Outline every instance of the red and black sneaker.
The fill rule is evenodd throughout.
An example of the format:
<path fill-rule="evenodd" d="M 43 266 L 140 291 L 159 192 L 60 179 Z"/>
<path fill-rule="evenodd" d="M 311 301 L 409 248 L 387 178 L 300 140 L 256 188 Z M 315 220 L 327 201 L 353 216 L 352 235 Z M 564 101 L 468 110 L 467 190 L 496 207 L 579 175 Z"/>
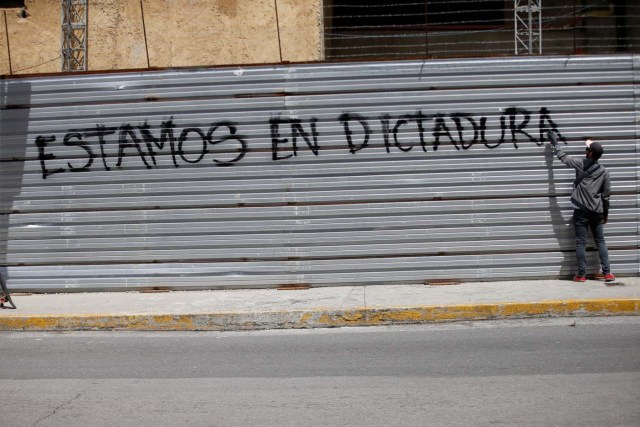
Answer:
<path fill-rule="evenodd" d="M 607 282 L 613 282 L 617 279 L 616 278 L 612 273 L 606 273 L 604 276 L 604 281 Z"/>
<path fill-rule="evenodd" d="M 586 282 L 587 280 L 586 276 L 576 275 L 573 277 L 573 281 L 576 282 Z"/>

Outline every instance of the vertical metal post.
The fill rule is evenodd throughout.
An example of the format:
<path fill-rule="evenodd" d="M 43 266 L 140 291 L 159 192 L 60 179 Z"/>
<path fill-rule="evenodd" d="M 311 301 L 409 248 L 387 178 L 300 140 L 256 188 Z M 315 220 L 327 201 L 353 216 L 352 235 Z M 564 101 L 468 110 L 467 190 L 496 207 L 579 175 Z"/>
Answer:
<path fill-rule="evenodd" d="M 538 39 L 538 55 L 542 55 L 543 32 L 542 29 L 542 0 L 538 0 L 538 25 L 537 29 Z"/>
<path fill-rule="evenodd" d="M 530 2 L 529 0 L 527 9 L 528 13 L 528 21 L 527 21 L 529 25 L 528 34 L 528 49 L 530 55 L 533 51 L 533 32 L 531 26 L 533 19 L 531 4 L 531 0 Z"/>
<path fill-rule="evenodd" d="M 147 67 L 150 68 L 150 62 L 148 46 L 148 42 L 147 38 L 146 27 L 144 11 L 143 0 L 140 0 L 141 16 L 142 18 L 143 32 L 145 44 L 146 57 L 147 61 Z"/>
<path fill-rule="evenodd" d="M 425 1 L 425 18 L 424 22 L 425 26 L 425 58 L 426 60 L 429 56 L 429 32 L 428 5 L 428 1 Z"/>
<path fill-rule="evenodd" d="M 282 48 L 280 32 L 279 19 L 278 6 L 277 1 L 279 0 L 274 0 L 274 7 L 276 22 L 277 36 L 278 40 L 279 52 L 280 63 L 284 62 L 283 61 Z"/>
<path fill-rule="evenodd" d="M 10 40 L 8 31 L 8 27 L 6 9 L 4 12 L 5 29 L 7 42 L 8 61 L 9 67 L 9 72 L 11 76 L 13 74 L 12 70 L 11 51 Z"/>
<path fill-rule="evenodd" d="M 62 0 L 62 56 L 62 71 L 87 71 L 87 34 L 88 0 Z"/>

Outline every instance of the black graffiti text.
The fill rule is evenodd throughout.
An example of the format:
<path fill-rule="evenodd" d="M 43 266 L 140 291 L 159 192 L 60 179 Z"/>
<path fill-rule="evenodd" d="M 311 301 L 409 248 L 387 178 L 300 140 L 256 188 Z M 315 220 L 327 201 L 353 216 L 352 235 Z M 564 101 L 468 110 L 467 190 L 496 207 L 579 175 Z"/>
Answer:
<path fill-rule="evenodd" d="M 309 120 L 310 130 L 308 133 L 304 128 L 301 119 L 287 118 L 278 116 L 270 119 L 271 150 L 272 154 L 272 161 L 287 159 L 297 155 L 298 151 L 298 138 L 304 141 L 315 156 L 319 155 L 319 150 L 317 124 L 318 119 L 314 118 Z M 287 137 L 281 134 L 283 125 L 289 125 L 290 132 Z M 285 155 L 279 153 L 283 151 L 290 151 L 290 153 Z M 291 147 L 281 147 L 291 142 Z"/>
<path fill-rule="evenodd" d="M 127 158 L 137 158 L 148 170 L 158 166 L 157 156 L 166 152 L 170 153 L 173 165 L 177 168 L 182 164 L 193 164 L 202 162 L 209 154 L 214 165 L 219 166 L 231 166 L 240 161 L 245 155 L 248 149 L 246 138 L 238 133 L 238 125 L 230 121 L 222 121 L 214 123 L 206 129 L 195 127 L 184 128 L 177 135 L 173 119 L 162 122 L 159 132 L 154 135 L 148 123 L 135 126 L 127 123 L 115 128 L 97 124 L 95 128 L 70 130 L 63 137 L 62 144 L 67 147 L 78 147 L 78 159 L 63 165 L 51 166 L 58 157 L 51 151 L 57 139 L 55 135 L 36 137 L 36 145 L 43 179 L 51 175 L 64 172 L 82 172 L 91 170 L 96 163 L 96 158 L 100 158 L 103 169 L 107 171 L 124 167 Z M 117 152 L 115 165 L 109 165 L 107 151 L 107 138 L 117 134 Z M 214 153 L 212 148 L 219 148 L 224 145 L 224 150 L 218 150 Z"/>
<path fill-rule="evenodd" d="M 249 151 L 248 137 L 239 133 L 237 123 L 232 121 L 219 121 L 204 127 L 196 126 L 177 128 L 172 118 L 161 122 L 159 127 L 153 128 L 146 122 L 134 125 L 126 122 L 114 128 L 99 124 L 92 128 L 68 130 L 60 140 L 54 135 L 38 135 L 35 141 L 43 179 L 64 172 L 85 172 L 100 168 L 106 171 L 117 170 L 133 164 L 149 169 L 158 168 L 158 156 L 170 157 L 173 168 L 201 163 L 217 166 L 230 166 L 238 164 Z M 381 143 L 386 153 L 397 152 L 407 153 L 416 148 L 425 153 L 431 150 L 436 151 L 444 144 L 449 144 L 457 150 L 466 150 L 480 144 L 489 149 L 494 149 L 508 142 L 516 149 L 523 143 L 544 144 L 547 130 L 555 130 L 560 141 L 566 142 L 548 110 L 544 107 L 535 112 L 520 107 L 507 107 L 496 117 L 477 116 L 468 112 L 425 114 L 419 110 L 414 113 L 393 116 L 387 112 L 371 118 L 356 112 L 342 112 L 328 128 L 344 136 L 345 148 L 352 154 L 374 148 Z M 270 117 L 268 125 L 272 161 L 289 160 L 298 156 L 299 151 L 306 148 L 316 157 L 321 151 L 319 120 L 314 117 L 303 120 L 281 114 Z M 65 162 L 56 155 L 56 146 L 70 147 L 74 153 L 71 160 Z"/>
<path fill-rule="evenodd" d="M 409 152 L 415 147 L 419 147 L 426 153 L 430 145 L 435 152 L 444 143 L 452 144 L 457 150 L 467 150 L 476 144 L 483 144 L 486 148 L 494 149 L 506 142 L 511 142 L 516 149 L 523 142 L 532 142 L 540 146 L 544 144 L 547 130 L 556 130 L 560 140 L 566 142 L 546 108 L 541 108 L 537 114 L 538 122 L 532 122 L 533 112 L 522 108 L 510 107 L 504 110 L 493 125 L 500 133 L 500 138 L 489 140 L 486 134 L 490 124 L 488 117 L 476 117 L 470 113 L 461 112 L 427 115 L 420 111 L 395 117 L 389 114 L 383 114 L 378 116 L 384 148 L 388 154 L 394 149 L 404 152 Z M 343 113 L 338 120 L 342 125 L 348 149 L 353 154 L 368 147 L 373 134 L 371 123 L 377 119 L 354 113 Z M 414 138 L 406 140 L 408 135 Z"/>

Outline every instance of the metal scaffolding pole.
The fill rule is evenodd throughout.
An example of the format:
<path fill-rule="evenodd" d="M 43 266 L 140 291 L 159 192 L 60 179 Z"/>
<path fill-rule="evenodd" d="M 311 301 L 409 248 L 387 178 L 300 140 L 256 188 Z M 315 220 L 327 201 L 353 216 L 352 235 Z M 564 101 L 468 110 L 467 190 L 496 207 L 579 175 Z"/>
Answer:
<path fill-rule="evenodd" d="M 62 0 L 62 71 L 87 71 L 87 32 L 88 0 Z"/>
<path fill-rule="evenodd" d="M 514 35 L 515 55 L 527 55 L 542 54 L 542 0 L 514 0 Z"/>

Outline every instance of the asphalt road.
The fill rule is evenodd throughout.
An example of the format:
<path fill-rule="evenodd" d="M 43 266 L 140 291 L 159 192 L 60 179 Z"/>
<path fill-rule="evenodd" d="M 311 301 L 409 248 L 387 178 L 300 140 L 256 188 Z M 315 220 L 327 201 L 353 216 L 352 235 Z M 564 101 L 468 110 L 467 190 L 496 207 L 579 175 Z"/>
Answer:
<path fill-rule="evenodd" d="M 630 318 L 586 318 L 562 319 L 464 323 L 405 327 L 348 328 L 333 330 L 243 332 L 239 333 L 147 333 L 103 332 L 63 333 L 0 333 L 0 394 L 2 401 L 0 426 L 232 426 L 236 425 L 283 426 L 316 425 L 411 425 L 640 426 L 640 317 Z"/>

